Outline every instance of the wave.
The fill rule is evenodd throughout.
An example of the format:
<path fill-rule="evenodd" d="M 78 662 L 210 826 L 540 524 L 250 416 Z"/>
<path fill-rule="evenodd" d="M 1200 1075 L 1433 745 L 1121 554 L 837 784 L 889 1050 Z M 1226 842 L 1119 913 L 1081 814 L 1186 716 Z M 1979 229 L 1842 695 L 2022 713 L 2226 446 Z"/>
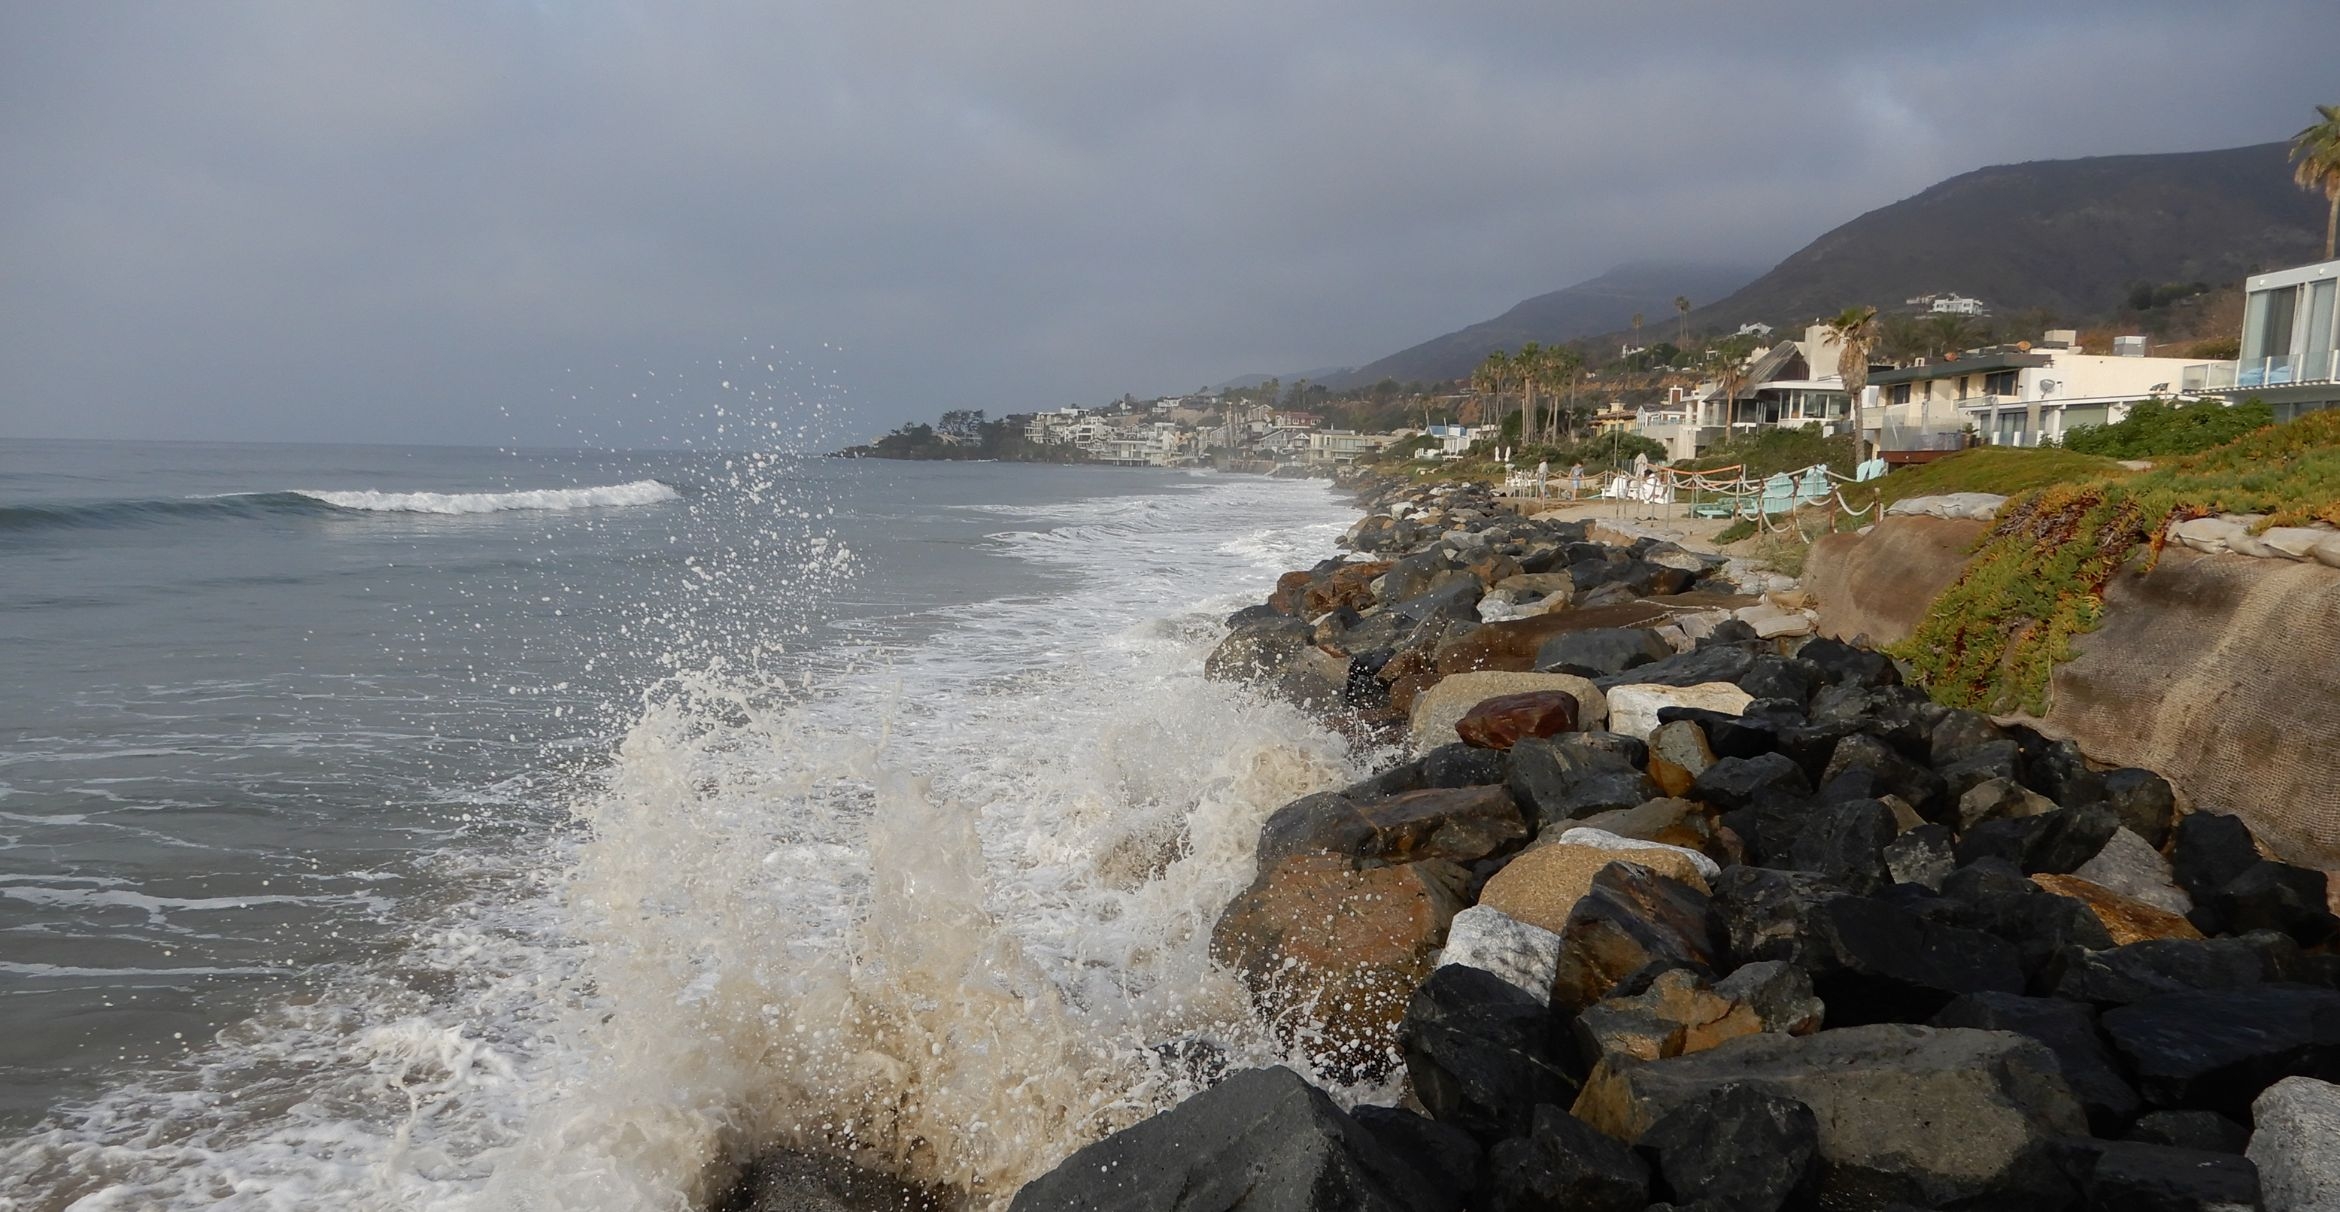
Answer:
<path fill-rule="evenodd" d="M 306 515 L 324 517 L 340 514 L 381 512 L 460 515 L 529 510 L 558 511 L 657 504 L 680 498 L 680 492 L 655 478 L 605 486 L 468 493 L 297 490 L 224 494 L 215 496 L 0 505 L 0 534 L 53 529 L 118 528 L 161 525 L 182 520 Z"/>
<path fill-rule="evenodd" d="M 402 493 L 295 490 L 292 495 L 315 500 L 340 509 L 373 512 L 402 512 L 436 514 L 470 514 L 528 510 L 567 510 L 648 505 L 679 499 L 680 493 L 671 486 L 652 478 L 615 485 L 579 488 L 523 490 L 497 493 L 448 493 L 418 492 Z"/>

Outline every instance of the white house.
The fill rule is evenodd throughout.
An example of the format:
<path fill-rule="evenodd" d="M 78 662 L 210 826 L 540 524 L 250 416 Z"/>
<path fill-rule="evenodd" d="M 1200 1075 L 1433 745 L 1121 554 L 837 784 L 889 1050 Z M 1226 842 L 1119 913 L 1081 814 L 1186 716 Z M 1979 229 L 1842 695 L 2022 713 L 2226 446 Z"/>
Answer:
<path fill-rule="evenodd" d="M 1352 430 L 1310 430 L 1303 461 L 1311 466 L 1344 466 L 1354 462 L 1361 455 L 1382 449 L 1396 440 L 1392 434 L 1362 434 Z"/>
<path fill-rule="evenodd" d="M 2218 392 L 2232 397 L 2261 399 L 2273 406 L 2277 420 L 2286 421 L 2304 413 L 2340 405 L 2340 260 L 2310 264 L 2247 278 L 2240 360 L 2235 363 L 2208 363 L 2186 368 L 2186 384 L 2196 390 Z"/>
<path fill-rule="evenodd" d="M 2078 427 L 2114 423 L 2125 418 L 2129 405 L 2149 398 L 2180 396 L 2188 364 L 2185 359 L 2143 356 L 2143 341 L 2121 343 L 2120 348 L 2137 352 L 2111 355 L 2086 354 L 2062 340 L 1981 349 L 1914 366 L 1873 372 L 1868 381 L 1878 395 L 1864 422 L 1880 449 L 1890 452 L 1958 449 L 1970 429 L 1985 444 L 2031 446 L 2057 440 Z"/>

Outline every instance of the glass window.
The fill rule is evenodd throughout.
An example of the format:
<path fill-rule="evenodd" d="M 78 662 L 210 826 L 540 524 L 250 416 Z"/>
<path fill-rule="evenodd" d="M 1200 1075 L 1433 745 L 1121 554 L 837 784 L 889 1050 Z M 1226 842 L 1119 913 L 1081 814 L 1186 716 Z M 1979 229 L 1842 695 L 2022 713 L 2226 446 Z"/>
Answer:
<path fill-rule="evenodd" d="M 2017 372 L 2012 369 L 1990 372 L 1985 378 L 1984 393 L 1988 395 L 1997 395 L 2012 396 L 2016 394 Z"/>
<path fill-rule="evenodd" d="M 2340 280 L 2328 279 L 2310 284 L 2304 350 L 2307 362 L 2301 377 L 2311 379 L 2332 377 L 2330 364 L 2334 345 L 2335 296 L 2340 290 Z"/>
<path fill-rule="evenodd" d="M 2252 297 L 2253 309 L 2259 313 L 2259 323 L 2253 330 L 2256 334 L 2255 352 L 2245 351 L 2252 358 L 2284 357 L 2292 352 L 2293 322 L 2298 291 L 2289 287 L 2265 292 Z"/>

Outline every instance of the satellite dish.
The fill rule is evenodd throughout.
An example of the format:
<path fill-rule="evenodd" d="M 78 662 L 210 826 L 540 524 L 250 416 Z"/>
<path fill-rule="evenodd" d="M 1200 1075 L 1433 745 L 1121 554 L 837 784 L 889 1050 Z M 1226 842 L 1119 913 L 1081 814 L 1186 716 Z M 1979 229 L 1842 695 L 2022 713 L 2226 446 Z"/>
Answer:
<path fill-rule="evenodd" d="M 2031 343 L 2027 340 L 2022 340 L 2017 342 L 2016 348 L 2020 351 L 2024 352 L 2028 352 L 2032 347 Z"/>
<path fill-rule="evenodd" d="M 2053 394 L 2058 388 L 2057 381 L 2050 379 L 2043 379 L 2038 382 L 2038 390 L 2042 395 Z"/>

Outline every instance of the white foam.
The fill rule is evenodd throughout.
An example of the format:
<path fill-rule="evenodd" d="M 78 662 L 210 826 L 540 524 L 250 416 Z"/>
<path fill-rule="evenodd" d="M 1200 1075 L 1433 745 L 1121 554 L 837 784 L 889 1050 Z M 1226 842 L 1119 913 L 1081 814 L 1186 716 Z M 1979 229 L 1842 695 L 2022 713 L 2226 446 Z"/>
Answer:
<path fill-rule="evenodd" d="M 475 514 L 522 510 L 568 510 L 649 505 L 678 499 L 680 494 L 673 487 L 651 478 L 615 485 L 578 488 L 526 490 L 496 493 L 465 493 L 293 490 L 294 494 L 349 510 L 438 514 Z"/>
<path fill-rule="evenodd" d="M 1228 601 L 1261 593 L 1263 562 L 1317 542 L 1344 513 L 1316 484 L 1234 479 L 1047 509 L 1053 530 L 1009 532 L 1008 551 L 1072 575 L 1069 591 L 971 606 L 929 643 L 883 660 L 822 658 L 810 692 L 718 668 L 674 678 L 627 731 L 600 787 L 576 806 L 579 835 L 556 842 L 542 864 L 479 871 L 479 899 L 397 957 L 396 972 L 356 973 L 230 1031 L 192 1061 L 182 1083 L 121 1092 L 33 1139 L 0 1149 L 0 1170 L 98 1207 L 688 1209 L 725 1158 L 782 1139 L 826 1143 L 914 1177 L 962 1186 L 988 1207 L 1083 1143 L 1190 1093 L 1195 1081 L 1155 1047 L 1187 1036 L 1209 1039 L 1236 1063 L 1294 1062 L 1206 951 L 1215 914 L 1249 880 L 1258 825 L 1280 803 L 1356 774 L 1361 755 L 1294 712 L 1198 676 Z"/>

